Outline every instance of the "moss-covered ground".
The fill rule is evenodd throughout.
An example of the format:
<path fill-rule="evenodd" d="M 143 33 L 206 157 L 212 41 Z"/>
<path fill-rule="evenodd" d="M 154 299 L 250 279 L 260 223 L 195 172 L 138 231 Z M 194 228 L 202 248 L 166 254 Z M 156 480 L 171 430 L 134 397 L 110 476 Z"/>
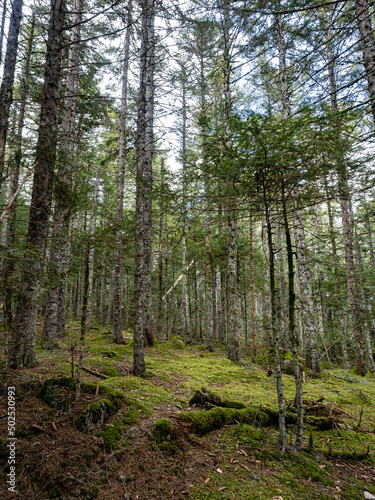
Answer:
<path fill-rule="evenodd" d="M 96 325 L 88 335 L 84 348 L 82 393 L 80 402 L 74 402 L 74 389 L 68 379 L 78 368 L 79 323 L 73 321 L 56 351 L 44 351 L 38 341 L 38 365 L 33 369 L 26 369 L 10 374 L 11 382 L 17 387 L 18 487 L 24 498 L 33 498 L 170 499 L 182 498 L 201 499 L 350 499 L 364 498 L 365 491 L 375 495 L 375 378 L 371 375 L 361 377 L 338 366 L 329 369 L 323 365 L 320 379 L 312 379 L 306 370 L 303 388 L 308 424 L 305 425 L 303 450 L 298 454 L 293 451 L 295 428 L 293 422 L 287 425 L 287 454 L 281 455 L 278 449 L 278 432 L 273 416 L 277 410 L 275 375 L 263 363 L 253 364 L 245 355 L 238 365 L 227 360 L 224 346 L 217 344 L 215 352 L 208 353 L 203 346 L 183 347 L 178 338 L 146 350 L 146 379 L 132 376 L 132 334 L 123 332 L 128 339 L 127 345 L 113 345 L 107 328 Z M 240 401 L 251 409 L 246 410 L 190 408 L 188 403 L 193 392 L 205 386 L 224 399 Z M 293 376 L 283 375 L 284 394 L 288 411 L 292 413 L 295 392 Z M 323 432 L 315 424 L 317 418 L 330 420 L 331 428 Z M 79 425 L 84 417 L 91 417 L 95 424 L 89 429 Z M 0 459 L 5 472 L 6 443 L 2 442 Z M 93 410 L 106 406 L 111 410 L 97 417 Z M 0 498 L 11 498 L 5 489 L 0 489 Z M 260 348 L 259 361 L 265 363 L 266 355 Z M 44 383 L 58 377 L 60 382 Z M 1 398 L 1 408 L 5 407 L 5 397 Z"/>

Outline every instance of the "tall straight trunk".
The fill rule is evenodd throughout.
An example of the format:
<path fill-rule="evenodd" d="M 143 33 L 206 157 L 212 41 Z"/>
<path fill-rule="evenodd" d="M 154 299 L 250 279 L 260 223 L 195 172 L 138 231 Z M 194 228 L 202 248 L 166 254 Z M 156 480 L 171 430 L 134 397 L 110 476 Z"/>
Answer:
<path fill-rule="evenodd" d="M 56 153 L 58 118 L 59 86 L 63 40 L 63 35 L 65 11 L 65 0 L 53 0 L 51 7 L 51 20 L 48 35 L 44 85 L 34 171 L 34 178 L 27 236 L 28 254 L 28 268 L 24 272 L 22 278 L 22 288 L 19 293 L 18 304 L 16 309 L 10 354 L 10 363 L 13 368 L 17 368 L 21 366 L 34 366 L 36 361 L 35 348 L 37 315 L 45 246 L 48 232 L 48 225 L 53 189 L 53 178 Z"/>
<path fill-rule="evenodd" d="M 253 223 L 253 215 L 250 209 L 249 226 L 249 267 L 250 279 L 251 301 L 251 311 L 252 339 L 252 362 L 255 363 L 256 361 L 256 346 L 257 334 L 256 315 L 255 292 L 254 267 L 254 255 L 253 240 L 254 236 Z"/>
<path fill-rule="evenodd" d="M 355 258 L 358 271 L 358 285 L 363 313 L 367 325 L 363 327 L 363 332 L 366 349 L 367 352 L 368 366 L 371 371 L 375 370 L 370 333 L 372 328 L 371 319 L 371 313 L 370 292 L 366 286 L 365 281 L 361 248 L 359 243 L 356 225 L 354 223 L 353 239 L 355 250 Z M 350 211 L 352 214 L 352 210 L 350 206 Z"/>
<path fill-rule="evenodd" d="M 209 211 L 209 204 L 207 200 L 207 190 L 206 193 L 206 203 L 205 210 L 206 208 L 205 220 L 206 242 L 205 278 L 205 317 L 204 322 L 205 328 L 206 346 L 208 351 L 213 352 L 214 350 L 214 340 L 213 317 L 213 302 L 214 300 L 213 283 L 214 278 L 212 261 L 211 238 L 212 230 L 211 223 L 211 219 Z"/>
<path fill-rule="evenodd" d="M 4 167 L 5 155 L 6 139 L 9 122 L 10 110 L 13 98 L 13 88 L 18 48 L 18 41 L 20 26 L 22 15 L 23 0 L 13 0 L 12 5 L 12 10 L 10 19 L 7 46 L 4 64 L 3 78 L 0 90 L 0 188 L 2 184 Z"/>
<path fill-rule="evenodd" d="M 298 342 L 295 333 L 295 299 L 294 280 L 295 274 L 293 257 L 294 253 L 293 250 L 285 197 L 285 188 L 283 183 L 282 186 L 282 205 L 286 240 L 288 271 L 288 300 L 289 312 L 288 317 L 289 321 L 288 326 L 288 336 L 291 344 L 296 390 L 297 424 L 297 429 L 295 445 L 295 449 L 298 453 L 301 450 L 303 442 L 303 394 L 300 370 L 298 356 Z"/>
<path fill-rule="evenodd" d="M 22 138 L 25 118 L 26 100 L 28 94 L 29 84 L 29 76 L 30 64 L 33 46 L 35 29 L 35 9 L 33 9 L 24 64 L 22 72 L 20 94 L 20 105 L 15 143 L 14 161 L 12 171 L 12 179 L 11 194 L 14 198 L 19 188 L 19 176 L 21 167 L 22 153 Z M 9 210 L 8 216 L 6 241 L 7 253 L 4 271 L 4 287 L 5 309 L 4 314 L 6 315 L 8 327 L 12 326 L 13 317 L 12 312 L 12 289 L 10 281 L 14 271 L 15 264 L 13 255 L 11 251 L 15 243 L 15 227 L 17 207 L 16 198 Z"/>
<path fill-rule="evenodd" d="M 229 312 L 228 321 L 227 346 L 228 348 L 228 359 L 238 362 L 240 358 L 240 339 L 239 316 L 238 298 L 237 261 L 237 248 L 236 244 L 237 228 L 237 222 L 236 217 L 232 211 L 228 215 L 228 234 L 227 243 L 228 265 L 228 314 Z"/>
<path fill-rule="evenodd" d="M 187 263 L 187 204 L 186 198 L 187 184 L 187 136 L 187 91 L 186 87 L 187 83 L 187 75 L 185 66 L 180 62 L 181 70 L 182 96 L 182 169 L 183 195 L 182 220 L 182 270 L 183 276 L 182 280 L 181 315 L 180 330 L 181 336 L 185 342 L 191 335 L 189 328 L 190 324 L 188 295 L 187 286 L 187 273 L 186 269 Z"/>
<path fill-rule="evenodd" d="M 110 273 L 109 280 L 108 302 L 108 303 L 106 319 L 106 325 L 110 326 L 112 324 L 113 320 L 113 298 L 114 278 L 114 270 L 112 269 Z"/>
<path fill-rule="evenodd" d="M 87 301 L 86 326 L 87 332 L 91 329 L 93 313 L 93 290 L 94 268 L 94 256 L 95 246 L 93 242 L 93 239 L 96 227 L 97 209 L 99 198 L 100 170 L 100 166 L 98 166 L 96 171 L 95 190 L 94 195 L 92 215 L 90 223 L 89 232 L 90 242 L 90 249 L 88 258 L 89 260 L 89 273 L 88 280 Z M 113 279 L 115 282 L 115 268 L 113 271 L 114 276 Z"/>
<path fill-rule="evenodd" d="M 342 351 L 344 366 L 346 370 L 350 369 L 350 363 L 348 353 L 345 324 L 344 313 L 341 300 L 342 292 L 341 288 L 339 264 L 338 260 L 336 242 L 331 204 L 328 194 L 328 188 L 326 182 L 327 201 L 327 205 L 329 221 L 329 229 L 334 270 L 337 300 L 335 301 L 335 305 L 337 309 L 339 320 L 339 325 Z"/>
<path fill-rule="evenodd" d="M 364 220 L 366 229 L 367 230 L 368 244 L 370 255 L 370 260 L 373 268 L 375 269 L 375 255 L 373 241 L 372 228 L 369 213 L 369 206 L 365 199 L 363 199 L 363 203 L 365 212 Z"/>
<path fill-rule="evenodd" d="M 113 322 L 112 339 L 114 343 L 121 344 L 125 343 L 122 333 L 122 268 L 123 224 L 124 176 L 125 178 L 126 134 L 126 125 L 128 85 L 128 77 L 132 15 L 132 5 L 131 0 L 128 3 L 127 28 L 125 38 L 124 57 L 124 61 L 122 77 L 122 95 L 120 117 L 119 152 L 118 182 L 117 189 L 117 200 L 116 223 L 117 228 L 116 237 L 115 263 L 114 270 L 114 289 L 113 312 Z"/>
<path fill-rule="evenodd" d="M 82 0 L 76 0 L 74 7 L 75 13 L 72 20 L 73 27 L 71 32 L 62 123 L 62 140 L 58 160 L 58 170 L 55 182 L 56 187 L 55 192 L 56 203 L 54 217 L 51 247 L 51 256 L 49 262 L 49 277 L 50 281 L 47 293 L 46 309 L 42 337 L 45 349 L 54 349 L 57 345 L 57 334 L 64 330 L 65 318 L 59 320 L 59 315 L 66 310 L 66 295 L 65 290 L 69 263 L 70 251 L 69 228 L 71 216 L 71 207 L 67 201 L 72 191 L 72 185 L 74 158 L 76 123 L 77 94 L 79 75 L 80 43 L 80 29 L 82 18 Z"/>
<path fill-rule="evenodd" d="M 0 66 L 2 65 L 3 45 L 4 36 L 7 7 L 7 0 L 3 0 L 3 5 L 1 21 L 0 34 Z"/>
<path fill-rule="evenodd" d="M 280 276 L 280 298 L 281 320 L 282 342 L 283 347 L 288 351 L 290 347 L 289 343 L 288 326 L 288 312 L 287 301 L 286 284 L 284 268 L 284 257 L 283 253 L 282 248 L 281 225 L 279 220 L 277 223 L 277 231 L 278 253 L 277 255 L 278 259 L 279 270 Z"/>
<path fill-rule="evenodd" d="M 343 234 L 349 303 L 351 312 L 352 325 L 355 345 L 356 367 L 359 373 L 363 375 L 367 372 L 367 366 L 365 358 L 364 340 L 360 315 L 357 285 L 354 264 L 352 231 L 351 230 L 349 211 L 349 188 L 348 188 L 346 171 L 343 158 L 339 158 L 337 170 L 340 205 Z M 337 88 L 334 69 L 335 58 L 332 52 L 329 29 L 326 29 L 326 36 L 327 40 L 326 44 L 330 86 L 331 108 L 334 113 L 338 113 L 337 96 Z M 356 10 L 357 20 L 359 20 L 358 13 L 358 4 L 367 4 L 366 0 L 356 0 L 355 4 Z M 341 137 L 341 132 L 337 124 L 337 140 L 340 141 Z M 375 101 L 373 98 L 371 106 L 375 106 Z M 362 50 L 364 46 L 364 42 L 362 39 Z M 375 73 L 372 74 L 373 78 L 375 78 Z M 363 26 L 367 23 L 363 21 Z M 370 21 L 368 16 L 368 23 Z"/>
<path fill-rule="evenodd" d="M 266 199 L 265 186 L 264 184 L 264 196 L 268 249 L 269 265 L 270 292 L 271 306 L 271 323 L 272 341 L 274 349 L 275 369 L 275 373 L 277 392 L 279 415 L 279 446 L 281 453 L 285 453 L 286 434 L 285 421 L 285 411 L 280 360 L 279 355 L 279 342 L 276 324 L 277 316 L 276 297 L 275 274 L 275 263 L 273 243 L 272 232 L 272 228 L 268 206 Z"/>
<path fill-rule="evenodd" d="M 163 242 L 164 220 L 165 215 L 164 212 L 164 203 L 160 201 L 159 227 L 158 242 L 158 286 L 157 309 L 156 334 L 159 341 L 163 341 L 163 272 Z M 161 159 L 161 168 L 160 173 L 161 181 L 161 185 L 162 191 L 164 186 L 165 160 L 164 155 Z"/>
<path fill-rule="evenodd" d="M 365 68 L 366 76 L 368 85 L 368 89 L 371 101 L 371 108 L 374 120 L 375 122 L 375 42 L 368 0 L 354 0 L 355 11 L 360 37 L 361 48 L 363 56 L 363 61 Z"/>
<path fill-rule="evenodd" d="M 152 184 L 153 162 L 153 120 L 154 98 L 154 68 L 155 64 L 154 55 L 155 44 L 154 31 L 155 5 L 154 0 L 141 0 L 142 18 L 141 41 L 141 67 L 137 135 L 137 162 L 136 211 L 135 262 L 134 306 L 135 312 L 133 354 L 134 374 L 141 377 L 145 377 L 144 342 L 152 346 L 154 339 L 152 320 L 151 273 L 151 260 Z"/>
<path fill-rule="evenodd" d="M 310 267 L 305 236 L 304 227 L 300 211 L 296 210 L 294 216 L 294 231 L 297 254 L 297 259 L 298 275 L 300 287 L 300 295 L 301 313 L 304 330 L 305 342 L 304 342 L 306 362 L 307 366 L 311 368 L 313 377 L 318 377 L 320 370 L 320 364 L 318 347 L 317 342 L 317 326 L 315 320 L 315 316 L 311 280 Z"/>
<path fill-rule="evenodd" d="M 105 324 L 106 312 L 106 300 L 107 278 L 107 249 L 106 242 L 103 242 L 103 246 L 101 262 L 100 281 L 100 296 L 99 305 L 100 303 L 98 314 L 100 324 Z M 103 219 L 103 227 L 106 221 Z"/>

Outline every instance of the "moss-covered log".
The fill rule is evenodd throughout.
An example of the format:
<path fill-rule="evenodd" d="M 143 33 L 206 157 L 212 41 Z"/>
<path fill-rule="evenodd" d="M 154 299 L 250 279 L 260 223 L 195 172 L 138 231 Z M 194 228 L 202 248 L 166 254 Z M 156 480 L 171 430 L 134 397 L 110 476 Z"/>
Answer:
<path fill-rule="evenodd" d="M 278 426 L 278 411 L 273 409 L 263 407 L 259 407 L 250 407 L 242 409 L 215 407 L 209 410 L 205 410 L 194 412 L 184 412 L 175 417 L 176 420 L 182 420 L 191 424 L 193 432 L 200 434 L 204 434 L 231 424 L 242 423 L 263 427 Z M 309 417 L 306 422 L 316 427 L 320 430 L 332 429 L 334 424 L 326 418 L 315 418 Z M 286 424 L 295 424 L 298 416 L 294 413 L 286 412 Z"/>
<path fill-rule="evenodd" d="M 228 400 L 222 398 L 216 394 L 203 387 L 202 389 L 196 391 L 191 399 L 190 398 L 189 405 L 191 406 L 210 407 L 215 406 L 227 408 L 243 409 L 247 407 L 245 404 L 239 401 Z"/>

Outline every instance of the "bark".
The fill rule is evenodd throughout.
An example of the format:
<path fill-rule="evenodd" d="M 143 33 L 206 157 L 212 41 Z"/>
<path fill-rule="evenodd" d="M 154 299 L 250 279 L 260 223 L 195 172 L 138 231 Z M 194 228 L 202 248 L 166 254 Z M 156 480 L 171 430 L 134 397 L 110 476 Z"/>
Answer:
<path fill-rule="evenodd" d="M 315 316 L 311 280 L 310 267 L 305 236 L 304 227 L 300 211 L 296 210 L 294 217 L 294 231 L 297 255 L 298 279 L 299 277 L 300 291 L 301 315 L 304 328 L 304 335 L 305 339 L 304 344 L 305 350 L 306 364 L 312 371 L 312 377 L 318 377 L 320 370 L 319 354 L 317 342 L 317 326 L 315 320 Z"/>
<path fill-rule="evenodd" d="M 7 8 L 7 0 L 3 0 L 3 4 L 2 17 L 0 32 L 0 67 L 2 63 L 3 46 L 3 43 L 5 27 L 6 16 Z"/>
<path fill-rule="evenodd" d="M 256 315 L 255 292 L 254 269 L 254 259 L 253 236 L 254 233 L 253 228 L 253 220 L 252 211 L 250 211 L 249 226 L 249 265 L 250 279 L 251 301 L 252 333 L 252 362 L 255 363 L 256 361 L 256 346 L 257 334 Z"/>
<path fill-rule="evenodd" d="M 339 320 L 340 335 L 344 366 L 346 370 L 350 369 L 350 363 L 348 354 L 345 323 L 344 313 L 341 300 L 342 294 L 341 284 L 340 279 L 340 274 L 336 243 L 334 228 L 333 218 L 330 199 L 329 199 L 327 191 L 327 205 L 329 221 L 329 229 L 334 270 L 335 278 L 336 291 L 337 299 L 335 304 L 337 309 Z M 327 190 L 327 182 L 326 184 L 326 192 Z"/>
<path fill-rule="evenodd" d="M 101 325 L 105 324 L 106 319 L 106 301 L 107 279 L 107 248 L 105 240 L 103 246 L 101 262 L 100 281 L 100 289 L 99 312 L 98 310 L 99 316 L 99 321 Z M 106 223 L 106 219 L 103 219 L 103 229 Z"/>
<path fill-rule="evenodd" d="M 366 321 L 367 327 L 363 326 L 363 332 L 367 355 L 368 366 L 371 371 L 375 371 L 375 367 L 372 350 L 370 333 L 372 328 L 371 319 L 371 313 L 370 292 L 367 288 L 364 279 L 364 274 L 362 254 L 358 238 L 356 225 L 354 225 L 354 233 L 353 237 L 355 250 L 355 256 L 358 272 L 358 284 L 362 308 Z"/>
<path fill-rule="evenodd" d="M 186 91 L 187 78 L 186 69 L 184 65 L 180 62 L 181 70 L 182 96 L 182 167 L 183 181 L 182 220 L 182 271 L 183 275 L 182 282 L 181 313 L 180 334 L 184 341 L 192 335 L 189 328 L 190 323 L 189 314 L 189 307 L 187 287 L 187 272 L 186 268 L 187 244 L 187 208 L 186 203 L 187 177 L 187 150 L 186 139 L 187 117 L 187 102 Z"/>
<path fill-rule="evenodd" d="M 298 356 L 298 342 L 295 333 L 295 299 L 294 280 L 295 274 L 293 257 L 294 253 L 293 250 L 285 197 L 285 189 L 283 183 L 282 188 L 282 195 L 283 215 L 285 231 L 287 252 L 288 272 L 288 320 L 288 336 L 291 344 L 296 390 L 297 424 L 297 428 L 295 445 L 295 449 L 298 453 L 301 449 L 303 444 L 303 394 L 301 377 Z"/>
<path fill-rule="evenodd" d="M 367 231 L 368 243 L 370 255 L 370 259 L 372 267 L 375 269 L 375 257 L 373 241 L 372 228 L 369 213 L 369 205 L 366 201 L 365 198 L 363 201 L 365 213 L 364 218 L 365 226 Z"/>
<path fill-rule="evenodd" d="M 44 253 L 48 231 L 48 225 L 53 189 L 53 177 L 56 153 L 57 135 L 59 90 L 65 9 L 65 0 L 53 0 L 51 7 L 51 20 L 48 34 L 46 64 L 45 69 L 43 94 L 37 144 L 32 195 L 27 236 L 28 255 L 30 259 L 22 275 L 22 288 L 19 292 L 18 303 L 15 315 L 14 326 L 12 333 L 12 344 L 10 352 L 10 362 L 13 369 L 22 366 L 34 366 L 36 359 L 35 351 L 36 327 L 41 276 L 43 268 Z"/>
<path fill-rule="evenodd" d="M 155 6 L 154 0 L 144 0 L 140 2 L 142 11 L 141 46 L 141 68 L 137 136 L 136 223 L 134 306 L 135 311 L 133 352 L 134 374 L 141 377 L 145 377 L 144 343 L 146 339 L 148 345 L 153 345 L 153 337 L 151 287 L 151 215 L 152 207 L 151 196 L 152 192 L 153 150 L 153 119 L 154 97 L 154 46 L 155 42 L 154 35 L 154 28 Z"/>
<path fill-rule="evenodd" d="M 285 411 L 280 360 L 279 355 L 279 341 L 276 326 L 277 313 L 276 302 L 275 271 L 275 264 L 273 244 L 272 233 L 272 227 L 264 190 L 265 209 L 268 247 L 270 288 L 271 308 L 271 323 L 272 341 L 274 349 L 275 367 L 275 376 L 276 380 L 279 415 L 279 446 L 281 453 L 285 453 L 286 434 L 285 421 Z"/>
<path fill-rule="evenodd" d="M 14 246 L 15 242 L 15 226 L 17 207 L 17 198 L 20 190 L 32 172 L 30 169 L 18 186 L 21 166 L 22 154 L 22 138 L 25 118 L 26 100 L 28 94 L 29 84 L 29 73 L 35 30 L 35 9 L 33 9 L 28 40 L 27 47 L 21 80 L 20 97 L 20 107 L 18 117 L 18 123 L 15 142 L 14 162 L 13 167 L 11 192 L 12 196 L 6 208 L 8 211 L 7 232 L 6 241 L 7 252 L 6 261 L 4 269 L 4 301 L 5 309 L 4 313 L 7 318 L 7 325 L 11 328 L 13 319 L 12 310 L 12 293 L 11 278 L 13 274 L 15 266 L 15 262 L 11 250 Z M 1 221 L 4 212 L 0 218 Z"/>
<path fill-rule="evenodd" d="M 227 292 L 228 296 L 228 329 L 227 336 L 228 358 L 233 361 L 238 362 L 240 358 L 240 338 L 239 319 L 238 296 L 237 265 L 237 250 L 236 246 L 237 224 L 236 218 L 231 211 L 228 216 L 228 236 L 227 243 L 228 265 L 228 288 Z"/>
<path fill-rule="evenodd" d="M 354 0 L 356 18 L 360 36 L 361 48 L 363 56 L 363 61 L 365 68 L 366 76 L 368 85 L 368 89 L 371 101 L 371 108 L 374 121 L 375 121 L 375 41 L 373 31 L 371 18 L 369 8 L 368 0 Z"/>
<path fill-rule="evenodd" d="M 89 254 L 88 258 L 89 260 L 88 264 L 89 270 L 87 296 L 87 302 L 86 309 L 87 307 L 86 318 L 86 328 L 88 332 L 91 328 L 92 324 L 93 310 L 93 289 L 94 267 L 94 252 L 95 248 L 93 242 L 94 235 L 96 227 L 97 212 L 97 208 L 99 196 L 100 172 L 100 166 L 97 167 L 96 175 L 95 188 L 93 204 L 92 217 L 90 223 L 89 233 L 89 237 L 91 241 Z M 113 272 L 115 275 L 115 268 Z"/>
<path fill-rule="evenodd" d="M 122 95 L 120 116 L 119 155 L 118 179 L 117 192 L 117 200 L 116 223 L 117 228 L 116 235 L 115 265 L 114 270 L 114 289 L 113 312 L 113 324 L 112 339 L 114 343 L 121 344 L 125 343 L 122 333 L 122 261 L 122 256 L 123 236 L 122 238 L 124 188 L 126 145 L 127 96 L 128 92 L 128 75 L 129 63 L 130 43 L 132 20 L 132 4 L 130 0 L 128 4 L 127 27 L 125 38 L 124 61 L 122 79 Z"/>
<path fill-rule="evenodd" d="M 0 90 L 0 188 L 3 181 L 3 176 L 5 156 L 6 139 L 9 122 L 10 110 L 13 98 L 13 88 L 18 48 L 18 41 L 20 26 L 22 15 L 23 0 L 13 0 L 12 5 L 12 9 L 9 26 L 7 45 L 4 63 L 3 78 Z"/>
<path fill-rule="evenodd" d="M 207 189 L 206 191 L 206 209 L 205 220 L 206 242 L 205 278 L 205 315 L 204 322 L 205 328 L 206 346 L 208 351 L 213 352 L 214 350 L 214 341 L 213 318 L 213 303 L 214 299 L 213 286 L 213 278 L 214 280 L 212 260 L 211 237 L 211 233 L 212 229 L 211 224 L 211 218 L 209 212 L 209 205 L 207 199 Z"/>
<path fill-rule="evenodd" d="M 284 258 L 282 248 L 281 229 L 281 225 L 279 220 L 277 223 L 278 253 L 277 253 L 279 269 L 280 277 L 280 292 L 279 296 L 280 300 L 281 325 L 282 339 L 282 344 L 285 349 L 289 351 L 288 320 L 288 312 L 287 301 L 286 284 L 284 268 Z"/>
<path fill-rule="evenodd" d="M 159 341 L 162 341 L 163 335 L 163 257 L 163 241 L 164 219 L 165 216 L 164 211 L 164 204 L 161 200 L 160 205 L 159 223 L 158 246 L 158 288 L 157 311 L 156 334 Z M 164 155 L 161 159 L 161 168 L 160 172 L 161 180 L 161 185 L 162 191 L 164 186 L 164 177 L 165 169 L 164 164 L 165 160 Z"/>
<path fill-rule="evenodd" d="M 55 182 L 55 195 L 56 203 L 54 217 L 51 247 L 51 255 L 49 263 L 49 275 L 50 285 L 47 291 L 46 309 L 42 337 L 45 349 L 54 349 L 57 345 L 57 334 L 64 331 L 66 306 L 66 286 L 69 263 L 70 251 L 69 228 L 72 208 L 69 201 L 72 195 L 72 187 L 76 125 L 77 93 L 79 74 L 80 44 L 80 24 L 82 20 L 82 0 L 76 0 L 74 7 L 75 13 L 72 20 L 74 26 L 71 32 L 62 123 L 62 138 L 58 164 L 58 170 Z"/>
<path fill-rule="evenodd" d="M 356 276 L 354 263 L 353 246 L 353 240 L 350 222 L 349 209 L 349 197 L 348 188 L 344 172 L 338 172 L 339 184 L 340 202 L 344 244 L 349 302 L 351 310 L 351 315 L 353 332 L 355 345 L 355 353 L 356 359 L 355 363 L 359 374 L 364 375 L 367 373 L 367 365 L 365 357 L 365 344 L 361 320 Z"/>

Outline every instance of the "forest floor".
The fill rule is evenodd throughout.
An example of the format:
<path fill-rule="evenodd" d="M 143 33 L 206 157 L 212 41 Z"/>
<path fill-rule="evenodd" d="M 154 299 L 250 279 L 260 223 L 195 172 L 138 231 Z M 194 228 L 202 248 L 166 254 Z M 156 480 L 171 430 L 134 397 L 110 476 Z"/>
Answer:
<path fill-rule="evenodd" d="M 363 378 L 339 368 L 323 368 L 320 379 L 312 379 L 307 372 L 303 386 L 305 404 L 311 423 L 305 426 L 303 452 L 293 453 L 294 424 L 287 425 L 287 454 L 281 455 L 278 450 L 278 428 L 258 418 L 267 409 L 277 410 L 275 375 L 266 366 L 264 349 L 258 358 L 265 364 L 253 364 L 245 355 L 238 365 L 227 360 L 223 346 L 217 345 L 215 353 L 208 353 L 203 346 L 182 347 L 176 340 L 146 350 L 147 379 L 140 379 L 131 375 L 132 357 L 131 339 L 125 346 L 114 345 L 104 327 L 93 328 L 87 339 L 83 366 L 97 375 L 84 372 L 81 399 L 77 403 L 68 379 L 72 371 L 72 358 L 78 364 L 78 347 L 72 348 L 78 340 L 79 324 L 72 323 L 69 334 L 61 340 L 57 351 L 43 351 L 38 342 L 38 363 L 35 368 L 9 372 L 9 385 L 14 386 L 16 394 L 16 495 L 8 490 L 7 401 L 3 394 L 0 399 L 1 471 L 0 498 L 38 500 L 58 498 L 67 499 L 79 498 L 109 500 L 185 499 L 346 499 L 375 498 L 375 379 L 371 374 Z M 212 412 L 188 406 L 193 392 L 203 386 L 225 399 L 240 401 L 253 410 L 252 417 L 244 417 L 245 410 L 231 410 L 215 420 Z M 288 409 L 292 409 L 295 393 L 293 376 L 283 375 L 284 395 Z M 316 422 L 323 416 L 331 429 L 320 431 L 314 423 L 314 414 Z M 98 416 L 104 407 L 110 416 L 102 423 Z M 85 420 L 85 415 L 94 431 L 83 433 Z M 190 419 L 190 414 L 203 420 Z"/>

